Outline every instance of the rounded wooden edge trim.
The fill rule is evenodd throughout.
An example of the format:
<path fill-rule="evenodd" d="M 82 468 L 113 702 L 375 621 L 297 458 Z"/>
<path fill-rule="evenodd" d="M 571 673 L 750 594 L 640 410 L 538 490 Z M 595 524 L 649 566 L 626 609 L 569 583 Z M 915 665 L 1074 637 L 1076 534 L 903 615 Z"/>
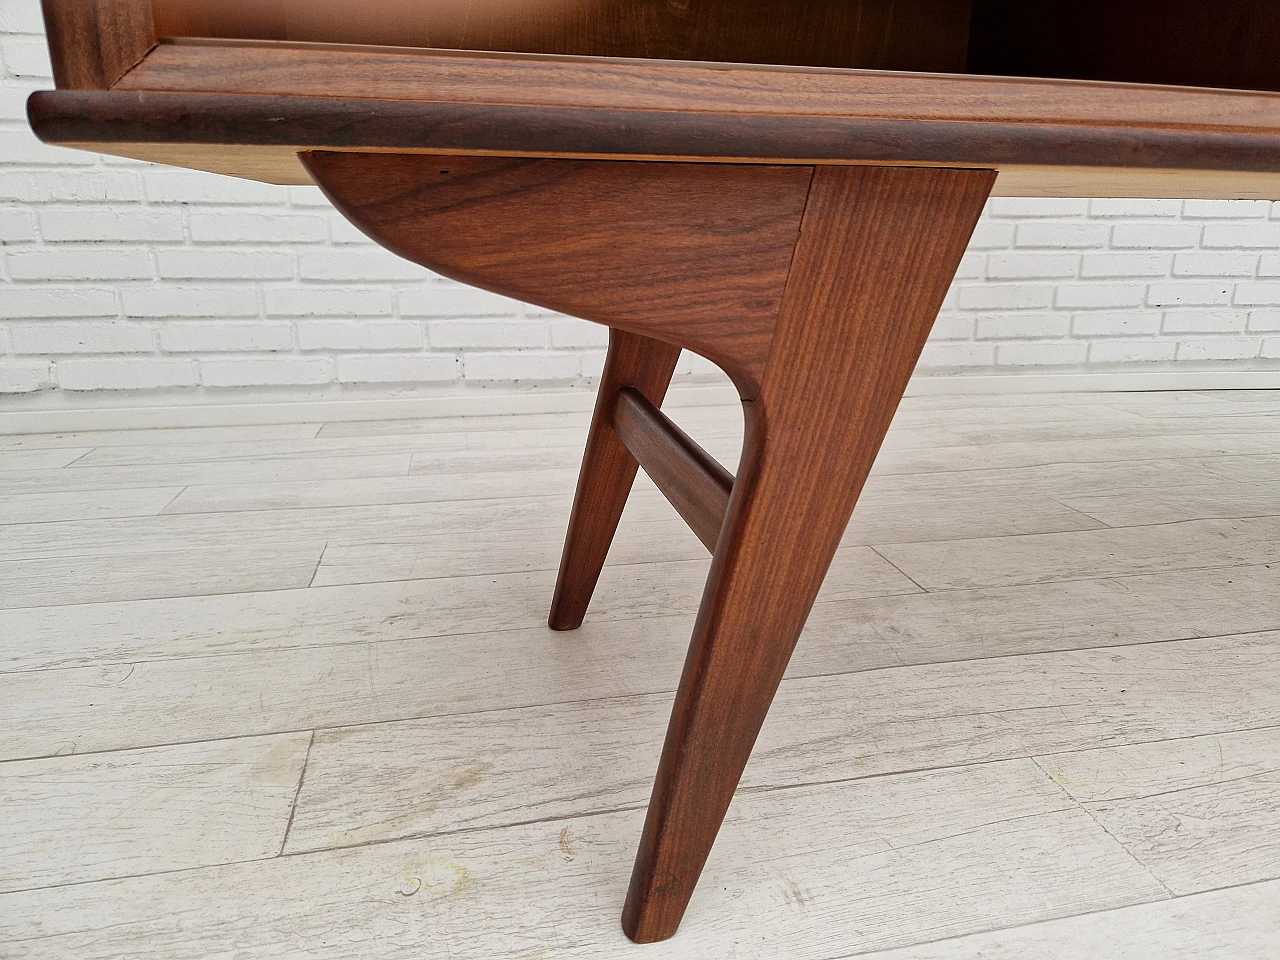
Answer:
<path fill-rule="evenodd" d="M 48 143 L 164 143 L 270 145 L 316 148 L 410 149 L 543 156 L 570 155 L 618 158 L 755 162 L 851 162 L 981 167 L 1018 165 L 1280 172 L 1280 130 L 1273 134 L 1016 122 L 1008 123 L 733 114 L 347 99 L 343 98 L 107 91 L 40 91 L 30 97 L 27 113 L 34 131 Z"/>

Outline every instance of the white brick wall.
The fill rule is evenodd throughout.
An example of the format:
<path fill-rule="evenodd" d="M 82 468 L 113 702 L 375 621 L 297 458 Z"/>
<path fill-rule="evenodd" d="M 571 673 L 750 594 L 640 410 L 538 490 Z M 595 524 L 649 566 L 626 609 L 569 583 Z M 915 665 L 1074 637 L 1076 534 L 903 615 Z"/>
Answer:
<path fill-rule="evenodd" d="M 25 98 L 34 89 L 51 86 L 38 0 L 0 0 L 0 394 L 51 396 L 61 391 L 202 389 L 217 393 L 261 387 L 301 393 L 500 381 L 574 383 L 599 374 L 607 337 L 604 329 L 444 280 L 377 248 L 338 216 L 314 188 L 282 188 L 47 148 L 25 126 Z M 1209 364 L 1256 368 L 1280 365 L 1280 204 L 1245 202 L 995 199 L 981 222 L 924 356 L 924 372 L 976 372 L 1020 367 L 1102 370 L 1163 369 Z M 685 373 L 706 373 L 708 364 L 686 357 Z"/>

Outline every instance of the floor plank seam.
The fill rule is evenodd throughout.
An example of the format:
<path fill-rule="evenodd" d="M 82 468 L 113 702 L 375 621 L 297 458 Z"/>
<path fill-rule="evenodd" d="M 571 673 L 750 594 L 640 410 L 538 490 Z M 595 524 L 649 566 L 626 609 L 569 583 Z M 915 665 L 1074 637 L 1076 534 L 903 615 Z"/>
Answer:
<path fill-rule="evenodd" d="M 304 753 L 304 759 L 300 771 L 298 781 L 290 808 L 277 857 L 283 856 L 285 851 L 296 813 L 312 749 L 315 741 L 316 733 L 314 728 L 311 732 L 307 747 Z"/>
<path fill-rule="evenodd" d="M 72 888 L 85 886 L 116 883 L 124 881 L 186 873 L 190 874 L 255 863 L 267 863 L 280 858 L 276 854 L 195 866 L 186 866 L 101 877 L 6 890 L 0 894 L 0 904 L 7 897 L 37 892 Z M 10 940 L 1 942 L 15 943 L 26 941 L 20 940 Z"/>
<path fill-rule="evenodd" d="M 1209 894 L 1219 893 L 1280 882 L 1280 875 L 1271 877 L 1267 877 L 1218 886 L 1209 887 L 1182 894 L 1174 894 L 1171 900 L 1186 900 Z"/>
<path fill-rule="evenodd" d="M 74 458 L 70 463 L 66 464 L 63 468 L 64 469 L 71 467 L 78 463 L 86 457 L 90 456 L 98 448 L 94 447 L 86 451 L 78 457 Z"/>
<path fill-rule="evenodd" d="M 157 514 L 157 516 L 167 516 L 182 515 L 179 513 L 169 513 L 168 511 L 173 507 L 174 503 L 190 489 L 190 485 L 183 485 L 178 492 Z"/>
<path fill-rule="evenodd" d="M 864 545 L 877 556 L 909 581 L 916 586 L 921 593 L 928 593 L 930 592 L 917 581 L 881 552 L 875 545 Z"/>
<path fill-rule="evenodd" d="M 321 549 L 320 555 L 317 559 L 315 566 L 308 581 L 306 589 L 312 588 L 323 564 L 324 557 L 327 551 L 330 542 L 326 540 Z"/>
<path fill-rule="evenodd" d="M 1070 794 L 1058 780 L 1046 769 L 1038 758 L 1033 756 L 1030 759 L 1059 792 L 1069 800 L 1073 806 L 1087 815 L 1134 863 L 1166 892 L 1168 900 L 1176 896 L 1163 879 L 1126 844 L 1119 838 L 1082 802 Z"/>
<path fill-rule="evenodd" d="M 1101 524 L 1103 529 L 1125 529 L 1128 525 L 1118 527 L 1073 506 L 1067 503 L 1060 497 L 1052 495 L 1048 495 L 1048 499 L 1067 510 L 1071 511 L 1094 522 Z"/>

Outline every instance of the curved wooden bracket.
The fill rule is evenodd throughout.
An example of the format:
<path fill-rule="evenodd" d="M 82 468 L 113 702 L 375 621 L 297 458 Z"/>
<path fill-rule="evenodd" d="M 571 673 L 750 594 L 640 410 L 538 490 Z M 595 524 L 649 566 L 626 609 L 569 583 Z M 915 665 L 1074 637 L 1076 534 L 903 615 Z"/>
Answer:
<path fill-rule="evenodd" d="M 613 332 L 551 615 L 551 626 L 566 630 L 581 623 L 637 468 L 624 440 L 629 439 L 715 551 L 673 713 L 623 914 L 624 931 L 639 943 L 662 939 L 675 933 L 839 541 L 992 185 L 994 171 L 865 166 L 747 167 L 630 162 L 531 160 L 313 153 L 304 162 L 342 211 L 379 242 L 446 275 L 612 326 Z M 657 417 L 680 347 L 694 349 L 726 368 L 742 392 L 748 436 L 724 509 L 720 495 L 729 482 Z"/>
<path fill-rule="evenodd" d="M 521 300 L 690 349 L 722 366 L 748 398 L 758 389 L 779 311 L 812 177 L 811 167 L 787 166 L 511 159 L 318 151 L 300 155 L 311 175 L 344 215 L 382 245 L 445 276 Z"/>

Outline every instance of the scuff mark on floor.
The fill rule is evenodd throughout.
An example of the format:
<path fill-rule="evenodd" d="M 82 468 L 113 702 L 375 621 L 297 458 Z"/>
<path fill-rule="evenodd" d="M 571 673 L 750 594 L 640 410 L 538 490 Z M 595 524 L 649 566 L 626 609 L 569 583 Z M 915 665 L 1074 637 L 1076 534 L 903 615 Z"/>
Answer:
<path fill-rule="evenodd" d="M 477 876 L 470 868 L 443 857 L 412 859 L 404 868 L 401 885 L 398 890 L 402 897 L 411 897 L 423 890 L 440 900 L 452 900 L 460 898 L 475 885 Z"/>

